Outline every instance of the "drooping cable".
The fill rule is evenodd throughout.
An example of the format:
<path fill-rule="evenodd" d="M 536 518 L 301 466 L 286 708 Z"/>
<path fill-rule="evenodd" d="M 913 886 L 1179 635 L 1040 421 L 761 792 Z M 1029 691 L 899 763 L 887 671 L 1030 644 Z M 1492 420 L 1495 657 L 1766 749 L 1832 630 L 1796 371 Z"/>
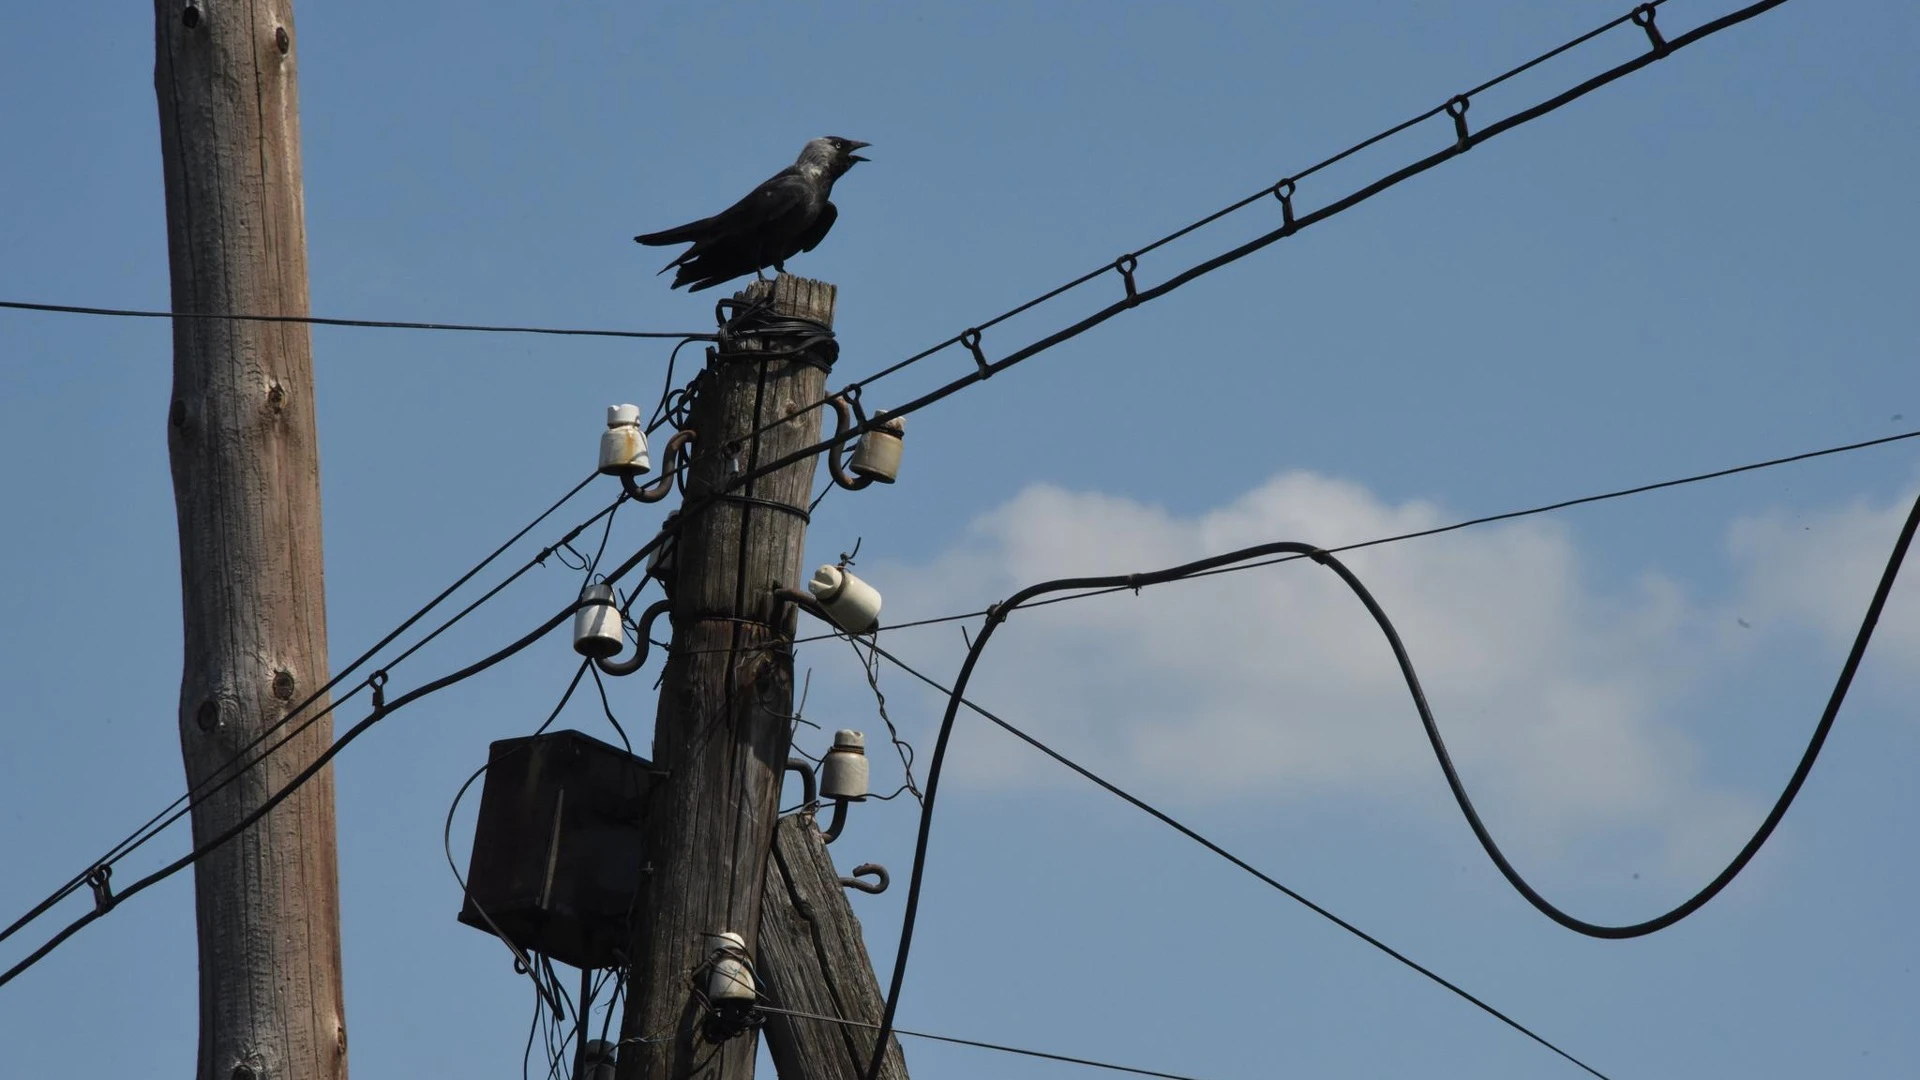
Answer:
<path fill-rule="evenodd" d="M 182 857 L 143 878 L 68 925 L 24 959 L 0 975 L 0 987 L 5 985 L 78 931 L 115 908 L 125 900 L 194 863 L 252 825 L 320 771 L 332 758 L 372 725 L 405 705 L 476 675 L 516 654 L 567 620 L 589 601 L 576 600 L 515 642 L 466 667 L 421 686 L 387 703 L 377 686 L 374 709 L 318 755 L 316 759 L 234 825 Z M 613 583 L 642 563 L 667 534 L 661 533 L 650 540 L 605 578 Z"/>
<path fill-rule="evenodd" d="M 112 865 L 147 842 L 189 811 L 196 800 L 204 799 L 255 766 L 319 717 L 314 717 L 245 766 L 240 765 L 243 758 L 310 707 L 340 686 L 342 682 L 431 612 L 595 480 L 598 474 L 590 474 L 534 519 L 505 541 L 350 663 L 337 670 L 330 679 L 236 751 L 229 760 L 186 791 L 18 919 L 0 931 L 1 942 L 79 889 L 97 868 Z M 366 678 L 329 705 L 337 707 L 371 684 Z M 436 630 L 427 640 L 455 624 L 477 607 L 477 603 L 467 607 Z M 590 519 L 567 535 L 574 536 L 594 519 Z"/>
<path fill-rule="evenodd" d="M 1148 573 L 1055 579 L 1024 588 L 992 608 L 978 635 L 974 638 L 952 687 L 929 765 L 912 870 L 892 976 L 875 1051 L 865 1072 L 866 1080 L 876 1079 L 902 991 L 916 923 L 936 798 L 955 719 L 976 666 L 995 630 L 1017 609 L 1048 593 L 1118 587 L 1137 589 L 1188 578 L 1214 569 L 1282 553 L 1310 558 L 1335 570 L 1352 589 L 1364 595 L 1364 586 L 1330 553 L 1311 544 L 1279 540 Z M 1326 919 L 1431 980 L 1592 1075 L 1605 1080 L 1604 1074 L 1488 1003 L 1245 862 L 1188 827 L 1020 732 L 1022 738 L 1087 778 L 1184 834 Z M 881 654 L 904 668 L 904 664 L 883 650 Z M 993 717 L 994 722 L 1012 731 L 1012 726 Z M 986 712 L 968 703 L 977 712 Z"/>

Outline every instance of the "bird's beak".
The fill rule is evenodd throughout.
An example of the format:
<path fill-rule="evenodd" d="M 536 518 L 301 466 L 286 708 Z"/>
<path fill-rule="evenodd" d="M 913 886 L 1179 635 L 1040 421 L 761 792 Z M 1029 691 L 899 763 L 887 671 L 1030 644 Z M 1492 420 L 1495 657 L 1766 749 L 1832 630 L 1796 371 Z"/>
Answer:
<path fill-rule="evenodd" d="M 872 145 L 866 142 L 855 140 L 848 140 L 847 145 L 849 150 L 858 150 Z M 856 153 L 849 153 L 847 160 L 854 162 L 868 161 L 869 159 Z"/>

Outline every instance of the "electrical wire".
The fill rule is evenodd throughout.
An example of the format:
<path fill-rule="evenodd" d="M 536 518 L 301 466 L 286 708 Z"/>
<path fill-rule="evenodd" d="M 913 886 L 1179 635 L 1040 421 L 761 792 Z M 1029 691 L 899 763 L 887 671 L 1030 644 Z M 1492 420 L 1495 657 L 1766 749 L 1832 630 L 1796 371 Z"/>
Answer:
<path fill-rule="evenodd" d="M 836 394 L 854 398 L 874 383 L 959 345 L 968 350 L 976 369 L 903 404 L 877 412 L 845 431 L 783 455 L 731 479 L 727 490 L 812 456 L 893 420 L 909 415 L 1082 334 L 1120 314 L 1155 299 L 1349 209 L 1484 142 L 1556 110 L 1589 93 L 1668 56 L 1678 50 L 1777 7 L 1787 0 L 1760 0 L 1670 39 L 1657 29 L 1654 18 L 1658 3 L 1643 4 L 1599 27 L 1535 57 L 1442 104 L 1241 199 L 1151 243 L 857 381 Z M 1472 97 L 1605 32 L 1630 23 L 1641 26 L 1649 38 L 1649 50 L 1533 106 L 1518 111 L 1474 132 L 1465 121 Z M 1444 114 L 1455 122 L 1452 144 L 1307 213 L 1296 214 L 1292 205 L 1299 181 L 1387 137 Z M 1140 257 L 1209 223 L 1272 197 L 1280 202 L 1283 224 L 1231 249 L 1187 268 L 1152 286 L 1140 286 L 1135 277 Z M 1112 272 L 1121 276 L 1126 295 L 1098 311 L 990 362 L 985 355 L 982 332 Z M 781 424 L 828 403 L 826 398 L 781 417 Z"/>
<path fill-rule="evenodd" d="M 1538 910 L 1566 928 L 1593 937 L 1615 939 L 1643 936 L 1671 926 L 1701 908 L 1737 877 L 1771 835 L 1804 784 L 1845 699 L 1920 522 L 1920 496 L 1916 498 L 1900 532 L 1826 706 L 1793 775 L 1759 827 L 1733 859 L 1710 882 L 1680 904 L 1653 918 L 1627 925 L 1596 924 L 1571 916 L 1545 899 L 1514 869 L 1483 824 L 1454 768 L 1408 652 L 1389 616 L 1360 579 L 1330 551 L 1288 540 L 1259 545 L 1144 574 L 1065 578 L 1029 586 L 991 609 L 978 637 L 972 642 L 949 699 L 931 761 L 902 934 L 882 1029 L 890 1022 L 903 981 L 917 910 L 935 797 L 953 722 L 976 664 L 994 632 L 1012 612 L 1049 593 L 1066 592 L 1084 596 L 1088 590 L 1137 589 L 1224 572 L 1236 572 L 1274 564 L 1273 555 L 1310 558 L 1335 572 L 1366 608 L 1389 644 L 1450 790 L 1480 844 L 1508 882 Z M 1190 830 L 970 703 L 972 708 L 1102 786 L 1222 855 L 1228 854 Z M 1588 1071 L 1592 1068 L 1435 976 L 1420 969 Z M 1303 903 L 1307 900 L 1261 874 L 1265 881 Z M 877 1049 L 868 1077 L 876 1074 L 881 1053 Z"/>
<path fill-rule="evenodd" d="M 431 612 L 595 480 L 598 473 L 589 475 L 350 663 L 335 672 L 327 682 L 242 746 L 229 760 L 191 786 L 181 795 L 34 907 L 0 932 L 2 942 L 79 888 L 97 868 L 114 865 L 176 821 L 196 804 L 255 766 L 325 713 L 319 714 L 242 768 L 236 768 L 241 760 L 305 710 L 340 686 L 342 682 Z M 329 704 L 330 709 L 344 703 L 372 683 L 369 677 Z M 435 631 L 434 636 L 457 623 L 478 605 L 470 605 Z M 570 539 L 595 519 L 590 519 L 568 534 Z"/>
<path fill-rule="evenodd" d="M 1920 438 L 1920 428 L 1911 431 L 1838 445 L 1577 497 L 1455 521 L 1444 525 L 1384 536 L 1326 549 L 1336 554 L 1445 534 L 1470 528 L 1554 512 L 1742 474 L 1882 446 Z M 889 632 L 966 621 L 988 615 L 990 607 L 930 617 L 883 626 Z M 1126 591 L 1123 587 L 1091 590 L 1038 600 L 1027 607 L 1047 606 Z M 792 638 L 793 645 L 846 637 L 837 629 Z M 1245 569 L 1291 561 L 1301 556 L 1287 555 L 1244 567 Z"/>
<path fill-rule="evenodd" d="M 383 695 L 384 675 L 376 686 L 374 709 L 336 740 L 286 784 L 231 827 L 170 864 L 142 878 L 65 927 L 35 951 L 0 976 L 1 987 L 32 966 L 68 938 L 127 899 L 192 864 L 244 831 L 325 767 L 334 756 L 375 723 L 408 704 L 482 672 L 525 649 L 589 603 L 585 600 L 575 600 L 517 641 L 468 666 L 419 687 L 387 703 Z M 641 563 L 666 536 L 663 532 L 647 542 L 605 579 L 612 584 Z"/>
<path fill-rule="evenodd" d="M 988 1042 L 898 1028 L 894 1028 L 892 1034 L 918 1038 L 1130 1074 L 1167 1080 L 1198 1080 L 1191 1076 L 1116 1064 L 1078 1057 Z M 868 1022 L 780 1008 L 762 1004 L 755 1007 L 760 1012 L 877 1031 L 879 1025 Z"/>
<path fill-rule="evenodd" d="M 179 319 L 300 324 L 345 327 L 521 334 L 632 339 L 662 339 L 717 340 L 714 334 L 655 331 L 645 331 L 378 320 L 275 314 L 239 314 L 127 309 L 0 300 L 0 309 L 113 317 L 153 319 Z"/>
<path fill-rule="evenodd" d="M 882 648 L 879 655 L 950 698 L 949 717 L 955 704 L 962 704 L 1103 789 L 1158 820 L 1286 896 L 1594 1076 L 1606 1080 L 1601 1073 L 1490 1004 L 1284 884 L 1159 809 L 1115 785 L 963 696 L 964 678 L 953 688 L 945 687 Z M 917 910 L 918 888 L 924 866 L 926 840 L 949 726 L 943 724 L 941 741 L 937 744 L 930 772 L 905 919 L 875 1057 L 865 1076 L 873 1080 L 896 1009 Z M 969 659 L 977 658 L 978 652 L 970 652 Z"/>

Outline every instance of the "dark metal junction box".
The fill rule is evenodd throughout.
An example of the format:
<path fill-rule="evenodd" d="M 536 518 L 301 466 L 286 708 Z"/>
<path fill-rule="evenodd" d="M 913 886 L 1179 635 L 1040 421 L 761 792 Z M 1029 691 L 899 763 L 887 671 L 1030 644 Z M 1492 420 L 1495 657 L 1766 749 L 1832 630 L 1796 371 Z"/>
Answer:
<path fill-rule="evenodd" d="M 642 826 L 655 775 L 649 761 L 573 730 L 492 742 L 467 877 L 468 887 L 458 921 L 492 933 L 489 918 L 504 936 L 525 951 L 543 953 L 577 968 L 611 968 L 629 943 L 629 920 L 643 878 Z"/>

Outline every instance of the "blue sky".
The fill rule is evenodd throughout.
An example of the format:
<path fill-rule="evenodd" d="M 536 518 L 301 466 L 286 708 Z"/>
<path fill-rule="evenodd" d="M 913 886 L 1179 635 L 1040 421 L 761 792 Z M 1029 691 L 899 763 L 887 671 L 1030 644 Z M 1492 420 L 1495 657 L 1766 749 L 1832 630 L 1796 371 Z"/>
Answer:
<path fill-rule="evenodd" d="M 814 519 L 810 562 L 852 548 L 894 622 L 976 607 L 1049 575 L 1147 569 L 1266 538 L 1336 543 L 1920 426 L 1913 368 L 1915 10 L 1885 1 L 1784 5 L 911 418 L 901 483 L 830 496 Z M 824 132 L 872 141 L 871 160 L 842 181 L 833 236 L 791 268 L 839 284 L 840 382 L 919 350 L 1623 12 L 1611 2 L 1144 5 L 374 5 L 303 5 L 296 22 L 313 311 L 330 316 L 705 330 L 713 296 L 671 294 L 631 235 L 717 210 Z M 1498 878 L 1455 811 L 1384 649 L 1352 602 L 1303 564 L 1022 615 L 1000 633 L 973 695 L 1614 1076 L 1912 1076 L 1920 1064 L 1912 906 L 1920 604 L 1903 583 L 1825 754 L 1776 839 L 1722 897 L 1676 928 L 1630 943 L 1581 940 L 1538 916 Z M 1686 896 L 1733 852 L 1793 768 L 1920 475 L 1903 444 L 1374 551 L 1353 561 L 1396 617 L 1490 826 L 1552 899 L 1590 919 L 1638 920 Z M 1574 1076 L 1573 1067 L 979 722 L 961 719 L 900 1021 L 915 1028 L 1206 1076 Z M 171 338 L 164 323 L 0 312 L 0 561 L 2 915 L 8 921 L 177 794 L 178 563 L 164 436 Z M 651 343 L 316 328 L 331 653 L 343 663 L 587 473 L 607 403 L 655 400 L 666 350 Z M 575 666 L 560 636 L 375 728 L 337 763 L 348 1024 L 355 1073 L 515 1075 L 531 1001 L 497 945 L 461 924 L 439 841 L 448 801 L 490 742 L 537 726 Z M 2 40 L 0 298 L 159 309 L 169 298 L 148 15 L 104 5 L 30 5 Z M 5 1073 L 38 1077 L 72 1067 L 184 1075 L 195 1054 L 192 892 L 184 875 L 123 906 L 0 992 Z M 512 639 L 574 594 L 577 576 L 550 563 L 394 674 L 411 687 Z M 1627 26 L 1474 101 L 1476 123 L 1533 103 L 1646 47 Z M 854 657 L 835 642 L 802 648 L 820 724 L 881 729 Z M 1444 118 L 1388 141 L 1301 185 L 1303 212 L 1447 144 Z M 902 802 L 861 806 L 834 856 L 907 871 L 915 820 Z M 914 1076 L 1066 1077 L 1073 1067 L 908 1041 Z M 1147 283 L 1273 226 L 1270 204 L 1142 260 Z M 998 355 L 1117 297 L 1110 277 L 987 336 Z M 942 702 L 883 669 L 891 714 L 926 759 Z M 881 636 L 891 649 L 949 679 L 964 647 L 952 626 Z M 868 404 L 899 402 L 968 368 L 956 351 L 875 386 Z M 881 965 L 891 957 L 904 889 L 853 900 Z M 645 676 L 613 688 L 629 731 L 647 732 L 653 703 Z M 1734 6 L 1674 0 L 1658 16 L 1671 37 Z M 623 509 L 612 544 L 630 551 L 657 529 L 659 510 Z M 126 881 L 185 849 L 181 828 L 119 868 Z M 561 722 L 605 737 L 598 711 L 577 700 Z M 554 519 L 577 521 L 614 494 L 602 484 Z M 454 828 L 463 866 L 472 804 Z"/>

